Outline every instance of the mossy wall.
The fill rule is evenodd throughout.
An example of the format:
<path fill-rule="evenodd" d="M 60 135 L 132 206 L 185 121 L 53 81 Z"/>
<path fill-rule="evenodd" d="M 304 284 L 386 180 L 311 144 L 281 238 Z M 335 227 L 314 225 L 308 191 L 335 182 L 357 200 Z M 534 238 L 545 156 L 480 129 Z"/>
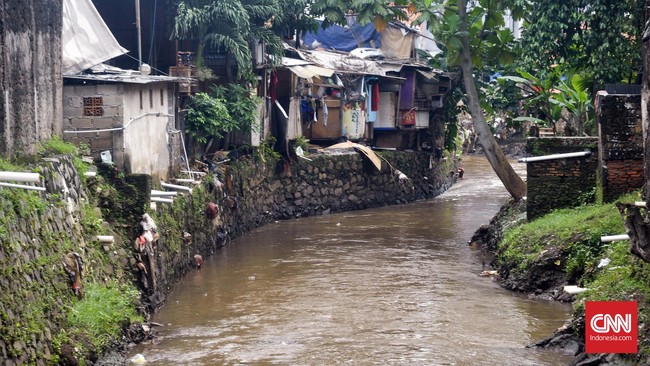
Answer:
<path fill-rule="evenodd" d="M 574 152 L 590 151 L 591 155 L 584 157 L 578 157 L 547 160 L 527 163 L 527 219 L 531 220 L 560 208 L 574 207 L 586 203 L 594 202 L 597 185 L 596 173 L 598 165 L 597 152 L 597 138 L 557 137 L 559 138 L 528 138 L 527 152 L 532 156 L 541 156 Z"/>
<path fill-rule="evenodd" d="M 157 246 L 157 265 L 160 269 L 157 280 L 157 291 L 150 293 L 151 306 L 155 307 L 164 301 L 166 289 L 182 274 L 193 267 L 195 253 L 207 257 L 230 240 L 254 228 L 279 220 L 370 208 L 409 202 L 415 200 L 435 197 L 449 188 L 455 178 L 449 173 L 457 169 L 457 161 L 431 158 L 430 154 L 411 152 L 384 152 L 382 171 L 378 171 L 367 159 L 356 153 L 332 156 L 310 155 L 311 161 L 303 160 L 291 164 L 290 174 L 279 170 L 274 163 L 256 163 L 245 159 L 223 168 L 214 176 L 206 177 L 209 183 L 195 188 L 192 194 L 176 199 L 173 205 L 159 204 L 153 217 L 159 227 L 161 237 Z M 209 202 L 215 202 L 219 209 L 217 217 L 211 220 L 206 217 L 206 210 Z M 395 173 L 395 168 L 404 173 L 409 179 L 400 181 Z M 188 244 L 183 238 L 185 231 L 192 236 L 192 243 Z"/>
<path fill-rule="evenodd" d="M 76 299 L 62 264 L 66 254 L 77 252 L 84 258 L 85 274 L 82 283 L 139 283 L 138 260 L 133 243 L 138 234 L 140 215 L 148 211 L 157 224 L 160 237 L 155 247 L 156 287 L 147 289 L 141 287 L 143 303 L 134 305 L 151 311 L 163 303 L 170 286 L 193 267 L 195 253 L 207 257 L 234 238 L 254 228 L 277 220 L 390 205 L 433 197 L 445 191 L 453 183 L 457 162 L 451 159 L 436 160 L 424 153 L 386 152 L 381 172 L 357 153 L 333 156 L 311 155 L 310 159 L 292 163 L 290 171 L 279 169 L 275 163 L 262 163 L 243 158 L 221 167 L 206 176 L 202 184 L 194 186 L 192 193 L 179 196 L 172 205 L 159 203 L 156 209 L 148 208 L 148 195 L 153 183 L 148 176 L 125 176 L 108 166 L 100 166 L 98 177 L 85 179 L 77 174 L 72 159 L 64 156 L 38 162 L 38 168 L 47 193 L 0 188 L 0 365 L 46 365 L 59 363 L 64 349 L 73 350 L 80 359 L 93 357 L 92 341 L 83 339 L 84 330 L 70 327 L 68 316 Z M 210 201 L 218 204 L 218 214 L 210 219 L 205 211 Z M 113 235 L 114 243 L 99 242 L 96 235 Z M 400 180 L 394 169 L 400 169 L 409 179 Z"/>

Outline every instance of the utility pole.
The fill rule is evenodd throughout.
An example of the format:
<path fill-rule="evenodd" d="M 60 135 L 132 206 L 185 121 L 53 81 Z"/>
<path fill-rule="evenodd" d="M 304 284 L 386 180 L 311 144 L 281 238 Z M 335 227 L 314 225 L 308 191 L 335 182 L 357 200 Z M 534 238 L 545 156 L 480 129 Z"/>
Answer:
<path fill-rule="evenodd" d="M 140 0 L 135 0 L 136 14 L 136 21 L 137 35 L 138 53 L 139 69 L 142 65 L 142 55 L 141 34 L 141 29 L 140 8 Z"/>

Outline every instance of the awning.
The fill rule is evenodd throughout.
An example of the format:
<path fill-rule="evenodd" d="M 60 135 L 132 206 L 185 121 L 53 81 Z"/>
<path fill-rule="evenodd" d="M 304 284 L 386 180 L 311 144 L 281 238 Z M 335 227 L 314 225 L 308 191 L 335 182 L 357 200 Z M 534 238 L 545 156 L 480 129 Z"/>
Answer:
<path fill-rule="evenodd" d="M 329 69 L 312 65 L 303 65 L 299 66 L 292 66 L 288 67 L 294 74 L 300 77 L 311 81 L 313 77 L 330 77 L 334 74 L 334 70 Z"/>
<path fill-rule="evenodd" d="M 418 68 L 417 73 L 424 77 L 427 81 L 434 82 L 438 82 L 438 75 L 434 72 L 430 71 L 420 70 Z"/>

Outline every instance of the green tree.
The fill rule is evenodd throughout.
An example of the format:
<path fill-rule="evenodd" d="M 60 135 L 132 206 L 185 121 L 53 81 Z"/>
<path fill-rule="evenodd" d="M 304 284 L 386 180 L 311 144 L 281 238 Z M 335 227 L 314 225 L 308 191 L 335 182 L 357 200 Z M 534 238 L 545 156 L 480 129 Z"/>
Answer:
<path fill-rule="evenodd" d="M 274 15 L 280 13 L 281 9 L 277 0 L 239 0 L 229 1 L 207 0 L 182 0 L 178 2 L 172 37 L 176 39 L 191 39 L 197 41 L 197 66 L 201 66 L 205 47 L 210 46 L 211 48 L 225 51 L 227 58 L 227 73 L 230 72 L 230 58 L 234 59 L 237 66 L 237 76 L 240 78 L 252 71 L 252 61 L 251 44 L 260 41 L 265 42 L 268 52 L 275 55 L 282 55 L 281 39 L 272 31 L 268 22 L 272 21 Z M 229 79 L 233 78 L 228 74 Z"/>
<path fill-rule="evenodd" d="M 237 123 L 231 118 L 224 100 L 212 97 L 206 93 L 196 93 L 191 99 L 188 107 L 188 111 L 184 119 L 186 132 L 200 143 L 207 143 L 208 139 L 215 137 L 222 138 L 228 133 L 238 128 Z"/>
<path fill-rule="evenodd" d="M 624 81 L 633 82 L 641 65 L 640 33 L 644 23 L 643 1 L 633 0 L 533 0 L 528 9 L 522 37 L 523 47 L 523 58 L 522 67 L 533 74 L 540 70 L 549 70 L 553 64 L 568 64 L 575 68 L 579 68 L 581 74 L 594 80 L 596 86 Z"/>

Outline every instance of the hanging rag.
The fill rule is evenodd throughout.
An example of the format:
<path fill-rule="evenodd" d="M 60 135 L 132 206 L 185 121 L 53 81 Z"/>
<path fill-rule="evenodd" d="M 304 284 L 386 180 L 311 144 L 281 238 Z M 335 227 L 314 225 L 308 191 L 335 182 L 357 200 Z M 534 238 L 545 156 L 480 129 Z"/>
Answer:
<path fill-rule="evenodd" d="M 378 111 L 379 109 L 380 95 L 379 89 L 379 85 L 378 83 L 374 83 L 372 87 L 372 100 L 371 111 Z"/>
<path fill-rule="evenodd" d="M 326 101 L 324 97 L 322 98 L 321 99 L 322 111 L 323 125 L 326 126 L 327 126 L 328 116 L 328 109 Z"/>
<path fill-rule="evenodd" d="M 270 76 L 269 95 L 271 99 L 271 103 L 274 103 L 277 97 L 278 76 L 277 70 L 273 70 Z"/>

